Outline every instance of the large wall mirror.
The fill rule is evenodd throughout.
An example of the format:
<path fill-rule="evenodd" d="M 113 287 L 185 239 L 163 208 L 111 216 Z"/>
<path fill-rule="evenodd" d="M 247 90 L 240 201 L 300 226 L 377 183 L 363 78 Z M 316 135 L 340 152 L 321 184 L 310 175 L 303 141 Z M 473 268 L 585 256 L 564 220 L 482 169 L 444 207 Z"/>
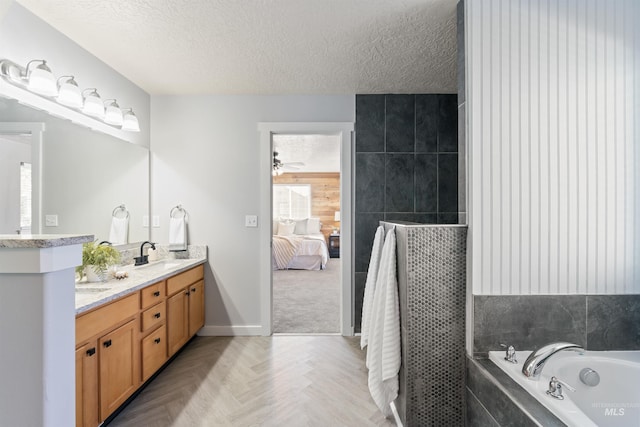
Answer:
<path fill-rule="evenodd" d="M 147 148 L 117 139 L 22 105 L 13 100 L 0 98 L 0 234 L 28 233 L 57 234 L 93 234 L 99 240 L 109 240 L 113 216 L 121 218 L 127 214 L 116 207 L 123 205 L 129 214 L 127 242 L 132 243 L 149 239 L 149 227 L 142 222 L 149 215 L 149 153 Z M 32 129 L 20 129 L 19 123 L 38 124 L 45 123 L 40 143 Z M 39 175 L 42 188 L 38 188 L 37 182 L 31 180 Z M 38 205 L 36 212 L 32 212 L 32 207 Z"/>

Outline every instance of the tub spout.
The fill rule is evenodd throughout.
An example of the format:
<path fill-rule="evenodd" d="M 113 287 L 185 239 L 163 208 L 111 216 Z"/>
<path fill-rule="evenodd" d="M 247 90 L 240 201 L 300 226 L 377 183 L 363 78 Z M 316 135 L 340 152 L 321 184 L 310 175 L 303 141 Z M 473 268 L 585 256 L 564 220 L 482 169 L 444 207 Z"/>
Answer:
<path fill-rule="evenodd" d="M 565 350 L 584 352 L 583 348 L 575 344 L 564 342 L 550 343 L 531 353 L 525 362 L 522 369 L 523 374 L 530 379 L 537 380 L 542 372 L 544 366 L 550 357 L 559 352 Z"/>

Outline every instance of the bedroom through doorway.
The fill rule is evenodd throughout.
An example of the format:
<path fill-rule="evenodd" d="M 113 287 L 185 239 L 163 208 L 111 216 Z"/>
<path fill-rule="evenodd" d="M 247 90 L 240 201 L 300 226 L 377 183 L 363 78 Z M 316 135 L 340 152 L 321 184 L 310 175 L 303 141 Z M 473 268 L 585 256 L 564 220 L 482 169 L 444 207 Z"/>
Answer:
<path fill-rule="evenodd" d="M 272 219 L 273 223 L 272 256 L 273 334 L 341 334 L 341 291 L 342 269 L 340 255 L 340 188 L 341 140 L 340 135 L 274 134 L 272 138 Z"/>

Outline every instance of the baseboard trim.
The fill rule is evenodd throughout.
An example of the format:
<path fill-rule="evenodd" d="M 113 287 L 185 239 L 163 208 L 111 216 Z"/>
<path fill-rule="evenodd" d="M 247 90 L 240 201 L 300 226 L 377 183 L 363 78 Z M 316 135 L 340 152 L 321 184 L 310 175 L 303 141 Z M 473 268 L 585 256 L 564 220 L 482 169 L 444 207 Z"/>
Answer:
<path fill-rule="evenodd" d="M 226 326 L 206 325 L 196 334 L 199 336 L 262 336 L 262 326 L 258 325 L 238 326 Z"/>

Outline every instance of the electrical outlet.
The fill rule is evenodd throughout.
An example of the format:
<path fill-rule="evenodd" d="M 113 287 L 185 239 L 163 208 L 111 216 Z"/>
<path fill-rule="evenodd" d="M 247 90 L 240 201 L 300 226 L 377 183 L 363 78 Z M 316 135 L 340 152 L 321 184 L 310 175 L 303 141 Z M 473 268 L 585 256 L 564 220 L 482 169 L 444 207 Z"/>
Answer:
<path fill-rule="evenodd" d="M 158 215 L 153 215 L 152 220 L 152 226 L 158 228 L 156 227 L 160 227 L 160 216 Z"/>
<path fill-rule="evenodd" d="M 52 214 L 54 215 L 48 214 L 46 215 L 45 216 L 45 226 L 50 227 L 57 227 L 58 225 L 58 215 Z"/>
<path fill-rule="evenodd" d="M 246 215 L 245 218 L 245 227 L 258 227 L 258 216 L 256 215 Z"/>
<path fill-rule="evenodd" d="M 142 222 L 142 226 L 145 227 L 149 227 L 149 216 L 147 215 L 143 215 Z"/>

